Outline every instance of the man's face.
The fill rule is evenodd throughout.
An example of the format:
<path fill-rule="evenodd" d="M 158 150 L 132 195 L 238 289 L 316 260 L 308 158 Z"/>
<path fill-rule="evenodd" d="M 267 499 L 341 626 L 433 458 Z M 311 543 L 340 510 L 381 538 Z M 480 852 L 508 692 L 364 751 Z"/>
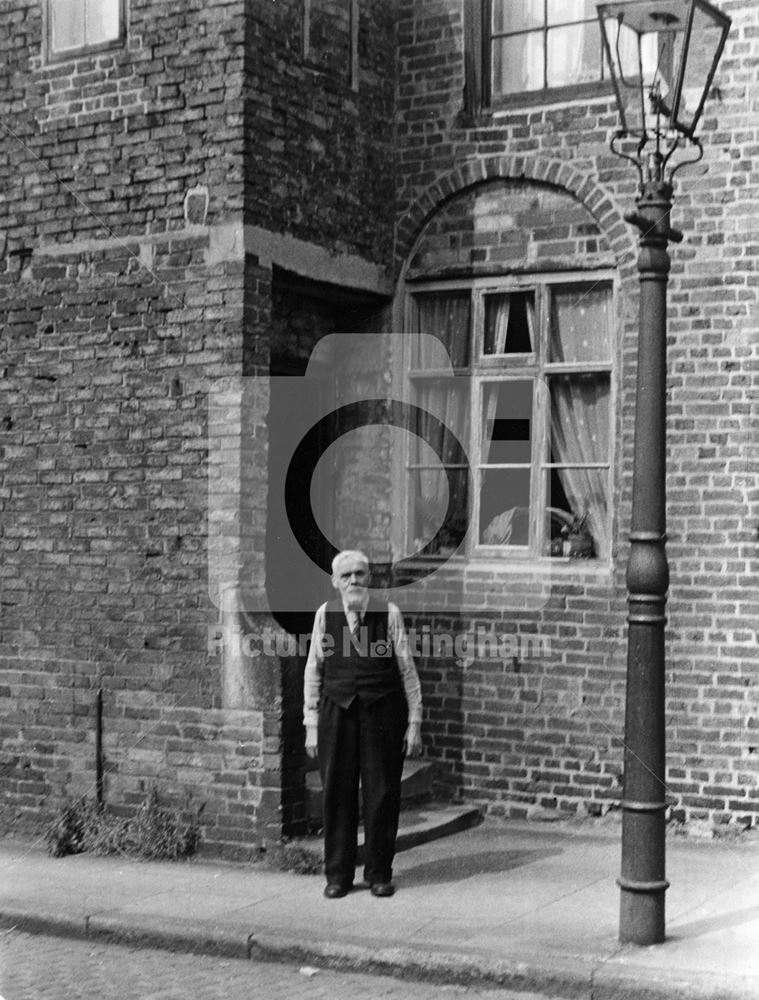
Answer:
<path fill-rule="evenodd" d="M 349 608 L 354 607 L 360 608 L 365 601 L 368 589 L 369 579 L 369 569 L 361 560 L 350 558 L 340 563 L 336 572 L 332 578 L 333 587 L 341 594 L 343 601 Z"/>

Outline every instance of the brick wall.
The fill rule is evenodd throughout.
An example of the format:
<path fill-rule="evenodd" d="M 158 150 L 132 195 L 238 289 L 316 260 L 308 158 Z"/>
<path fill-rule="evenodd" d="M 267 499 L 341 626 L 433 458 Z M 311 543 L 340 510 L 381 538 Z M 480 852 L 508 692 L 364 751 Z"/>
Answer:
<path fill-rule="evenodd" d="M 16 2 L 2 13 L 3 94 L 13 131 L 3 137 L 2 383 L 3 579 L 1 595 L 3 825 L 40 823 L 66 798 L 94 793 L 95 692 L 102 686 L 106 801 L 123 810 L 134 808 L 154 781 L 163 797 L 181 805 L 205 803 L 206 837 L 221 848 L 248 842 L 261 804 L 265 736 L 262 707 L 253 700 L 232 712 L 224 703 L 221 664 L 208 654 L 208 633 L 219 617 L 209 595 L 207 564 L 207 389 L 212 380 L 241 368 L 244 259 L 220 248 L 217 233 L 230 218 L 242 220 L 243 5 L 188 3 L 179 9 L 132 2 L 125 48 L 48 63 L 43 57 L 40 5 Z"/>
<path fill-rule="evenodd" d="M 123 812 L 134 808 L 154 781 L 163 797 L 182 805 L 204 804 L 205 839 L 218 850 L 240 851 L 297 816 L 298 747 L 285 706 L 297 701 L 298 668 L 271 656 L 253 664 L 238 652 L 234 637 L 260 635 L 273 619 L 240 596 L 264 582 L 267 478 L 266 398 L 246 392 L 239 378 L 269 373 L 274 271 L 290 261 L 249 249 L 268 246 L 266 232 L 294 241 L 306 262 L 342 257 L 388 265 L 392 252 L 393 6 L 310 2 L 311 41 L 304 51 L 301 0 L 160 5 L 129 0 L 125 46 L 50 62 L 45 56 L 40 2 L 14 0 L 0 14 L 4 127 L 0 165 L 3 192 L 0 246 L 0 488 L 2 560 L 0 779 L 4 801 L 3 826 L 39 827 L 65 799 L 94 791 L 95 695 L 103 688 L 106 801 Z M 334 48 L 330 17 L 345 44 Z"/>
<path fill-rule="evenodd" d="M 351 50 L 347 20 L 352 4 L 327 0 L 261 0 L 251 6 L 248 27 L 248 46 L 253 54 L 247 79 L 246 104 L 248 170 L 246 174 L 246 221 L 278 232 L 281 228 L 300 239 L 329 247 L 333 253 L 350 252 L 387 266 L 392 256 L 393 156 L 393 114 L 395 87 L 395 1 L 359 4 L 356 57 L 359 65 L 354 87 L 350 74 Z M 303 7 L 310 8 L 311 46 L 307 54 L 303 49 Z"/>
<path fill-rule="evenodd" d="M 546 636 L 545 655 L 461 664 L 440 657 L 422 660 L 430 754 L 447 764 L 450 789 L 500 812 L 522 814 L 533 805 L 597 811 L 619 800 L 625 672 L 624 579 L 630 506 L 637 308 L 634 238 L 621 217 L 634 201 L 635 171 L 609 154 L 607 142 L 617 120 L 606 97 L 472 115 L 465 110 L 462 4 L 405 0 L 399 20 L 398 193 L 398 268 L 409 277 L 488 272 L 522 270 L 541 266 L 528 252 L 534 226 L 546 224 L 542 206 L 524 201 L 541 184 L 548 199 L 572 197 L 598 227 L 583 233 L 574 264 L 589 267 L 604 244 L 610 249 L 619 283 L 620 358 L 616 448 L 614 570 L 608 586 L 553 579 L 551 597 L 543 610 L 524 617 L 498 616 L 499 631 Z M 668 544 L 671 572 L 667 647 L 669 786 L 679 817 L 750 821 L 759 815 L 756 721 L 757 649 L 754 593 L 757 577 L 757 448 L 751 443 L 757 380 L 757 293 L 752 278 L 758 252 L 750 234 L 756 225 L 756 189 L 748 82 L 759 55 L 756 9 L 743 1 L 720 5 L 735 21 L 703 128 L 704 162 L 678 175 L 673 223 L 685 230 L 685 243 L 674 247 L 669 303 Z M 497 178 L 509 195 L 508 218 L 498 240 L 476 235 L 475 193 L 497 190 Z M 464 633 L 479 621 L 469 615 L 442 623 Z M 545 234 L 570 249 L 555 217 Z"/>

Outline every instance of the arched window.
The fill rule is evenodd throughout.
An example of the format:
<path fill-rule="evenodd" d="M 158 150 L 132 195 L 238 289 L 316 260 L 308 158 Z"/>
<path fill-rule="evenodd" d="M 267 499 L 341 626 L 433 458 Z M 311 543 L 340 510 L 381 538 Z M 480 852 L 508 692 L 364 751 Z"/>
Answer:
<path fill-rule="evenodd" d="M 607 272 L 540 273 L 449 282 L 418 283 L 409 291 L 408 332 L 424 336 L 409 339 L 408 375 L 417 407 L 432 418 L 410 440 L 408 463 L 409 550 L 420 550 L 435 534 L 453 494 L 456 513 L 448 537 L 438 535 L 439 555 L 446 556 L 464 546 L 463 554 L 476 557 L 609 559 L 610 553 L 610 483 L 612 460 L 613 283 Z M 454 438 L 464 444 L 468 460 L 462 463 L 454 448 Z M 449 436 L 433 448 L 428 445 L 432 432 Z"/>

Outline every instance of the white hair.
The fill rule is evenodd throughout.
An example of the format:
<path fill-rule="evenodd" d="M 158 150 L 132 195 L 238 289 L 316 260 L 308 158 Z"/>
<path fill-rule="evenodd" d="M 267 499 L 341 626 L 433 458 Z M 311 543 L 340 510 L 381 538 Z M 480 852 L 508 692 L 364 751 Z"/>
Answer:
<path fill-rule="evenodd" d="M 369 566 L 369 560 L 365 553 L 359 550 L 343 550 L 334 557 L 331 564 L 333 577 L 339 575 L 339 568 L 341 564 L 349 560 L 359 561 L 365 565 L 368 570 Z"/>

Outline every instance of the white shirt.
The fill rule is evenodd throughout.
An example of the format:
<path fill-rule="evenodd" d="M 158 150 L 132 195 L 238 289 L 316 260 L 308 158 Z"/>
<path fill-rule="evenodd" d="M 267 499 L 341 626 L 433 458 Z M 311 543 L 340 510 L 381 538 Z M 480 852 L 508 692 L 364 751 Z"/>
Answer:
<path fill-rule="evenodd" d="M 388 602 L 388 638 L 391 642 L 397 659 L 408 707 L 408 723 L 421 725 L 421 688 L 415 665 L 408 646 L 408 641 L 401 612 L 395 604 Z M 314 621 L 309 652 L 304 673 L 304 726 L 316 727 L 318 723 L 318 711 L 323 680 L 324 665 L 323 642 L 325 632 L 327 603 L 317 609 Z M 358 612 L 345 610 L 349 626 L 353 627 Z"/>

